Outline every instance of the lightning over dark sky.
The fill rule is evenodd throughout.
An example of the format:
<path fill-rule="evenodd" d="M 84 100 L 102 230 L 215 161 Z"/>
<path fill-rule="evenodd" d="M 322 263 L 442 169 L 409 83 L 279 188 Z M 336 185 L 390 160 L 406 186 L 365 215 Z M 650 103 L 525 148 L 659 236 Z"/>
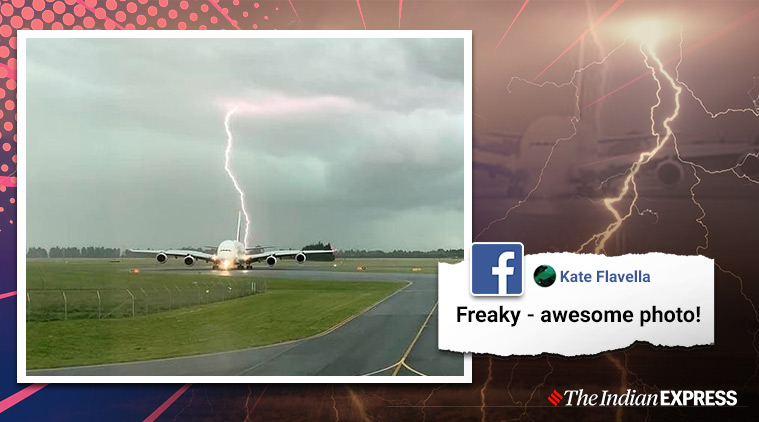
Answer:
<path fill-rule="evenodd" d="M 240 210 L 244 217 L 245 223 L 244 239 L 241 239 L 243 244 L 247 248 L 250 232 L 250 218 L 246 206 L 245 194 L 235 175 L 232 170 L 231 162 L 233 145 L 233 136 L 230 127 L 230 119 L 237 109 L 235 106 L 226 113 L 224 121 L 225 131 L 227 136 L 227 140 L 224 157 L 225 157 L 224 168 L 227 174 L 232 182 L 235 189 L 239 196 L 240 204 Z"/>
<path fill-rule="evenodd" d="M 622 179 L 613 194 L 607 195 L 598 201 L 589 198 L 590 202 L 602 207 L 611 217 L 611 223 L 582 242 L 576 252 L 606 253 L 607 242 L 618 233 L 628 219 L 634 215 L 653 214 L 658 224 L 659 216 L 656 211 L 638 206 L 641 195 L 639 190 L 641 170 L 654 159 L 660 159 L 664 148 L 673 148 L 679 162 L 691 169 L 694 182 L 688 187 L 691 202 L 699 214 L 694 220 L 704 231 L 704 242 L 695 246 L 695 254 L 703 254 L 709 246 L 709 228 L 705 221 L 707 214 L 706 209 L 699 200 L 696 190 L 705 175 L 729 174 L 752 183 L 757 183 L 753 176 L 742 170 L 746 163 L 757 158 L 757 150 L 746 152 L 733 166 L 714 168 L 689 159 L 681 153 L 677 135 L 673 126 L 680 116 L 685 94 L 697 104 L 709 118 L 714 119 L 730 115 L 759 116 L 757 105 L 759 94 L 755 93 L 757 81 L 755 76 L 749 83 L 747 94 L 750 107 L 730 107 L 720 110 L 710 110 L 693 88 L 681 79 L 680 68 L 685 55 L 719 38 L 756 17 L 755 11 L 750 11 L 687 49 L 683 49 L 683 29 L 680 29 L 679 53 L 665 60 L 661 59 L 657 50 L 661 45 L 655 35 L 667 28 L 649 28 L 642 33 L 629 35 L 638 37 L 637 47 L 646 71 L 614 90 L 583 106 L 579 105 L 581 94 L 574 82 L 578 72 L 586 71 L 589 65 L 574 71 L 574 75 L 569 83 L 546 82 L 532 85 L 538 88 L 548 87 L 561 88 L 570 85 L 574 86 L 576 110 L 570 121 L 574 130 L 565 137 L 555 139 L 543 165 L 537 173 L 537 181 L 527 194 L 500 217 L 489 222 L 475 238 L 476 240 L 496 224 L 505 221 L 514 210 L 524 205 L 541 186 L 545 172 L 549 169 L 557 145 L 562 142 L 582 142 L 576 138 L 583 111 L 636 82 L 650 78 L 655 84 L 654 100 L 649 107 L 649 124 L 648 131 L 654 141 L 653 147 L 642 151 L 617 155 L 580 166 L 584 167 L 625 157 L 636 157 L 628 167 L 616 174 L 605 178 L 600 187 L 614 179 Z M 606 357 L 620 374 L 620 393 L 632 383 L 651 389 L 657 389 L 645 383 L 640 376 L 629 369 L 626 351 L 623 359 L 612 353 L 606 353 Z M 718 270 L 738 281 L 741 295 L 751 309 L 757 324 L 759 324 L 759 312 L 753 300 L 747 295 L 743 278 L 716 262 Z M 759 349 L 757 345 L 758 328 L 750 330 L 755 358 L 755 369 L 746 383 L 759 374 Z M 484 399 L 491 374 L 481 389 L 483 418 L 486 405 Z M 512 82 L 528 83 L 524 78 L 512 78 L 507 88 L 509 93 Z M 622 420 L 623 412 L 621 408 L 616 411 L 616 420 Z M 602 59 L 602 63 L 622 46 L 618 46 Z M 491 373 L 492 360 L 488 359 L 488 373 Z M 556 60 L 533 79 L 538 77 L 554 64 Z M 667 66 L 675 63 L 674 69 L 670 70 Z M 628 381 L 632 375 L 635 381 Z"/>

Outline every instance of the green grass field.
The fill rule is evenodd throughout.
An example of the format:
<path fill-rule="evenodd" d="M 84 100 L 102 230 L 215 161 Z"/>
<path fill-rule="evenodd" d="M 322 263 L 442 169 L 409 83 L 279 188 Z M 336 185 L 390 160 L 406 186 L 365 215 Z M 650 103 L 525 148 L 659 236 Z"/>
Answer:
<path fill-rule="evenodd" d="M 199 305 L 140 317 L 103 320 L 94 319 L 27 323 L 27 365 L 28 369 L 107 363 L 180 356 L 239 349 L 281 342 L 305 337 L 325 331 L 388 295 L 403 285 L 403 283 L 325 282 L 280 279 L 271 281 L 267 293 L 203 305 Z"/>
<path fill-rule="evenodd" d="M 27 261 L 27 321 L 42 321 L 101 318 L 114 318 L 144 315 L 195 305 L 210 303 L 265 292 L 266 280 L 251 280 L 241 277 L 202 274 L 191 272 L 172 274 L 146 271 L 133 274 L 132 269 L 149 267 L 153 264 L 148 261 L 93 259 L 33 259 Z"/>
<path fill-rule="evenodd" d="M 121 287 L 126 283 L 136 286 L 151 286 L 157 283 L 165 283 L 165 277 L 160 273 L 147 271 L 132 275 L 129 270 L 134 268 L 149 269 L 159 268 L 164 269 L 187 269 L 181 260 L 170 259 L 167 264 L 159 264 L 152 258 L 90 259 L 48 259 L 27 259 L 27 287 L 34 289 L 90 288 L 94 283 L 104 288 L 112 284 Z M 384 272 L 437 274 L 437 262 L 455 263 L 461 261 L 452 259 L 410 258 L 342 258 L 338 256 L 335 261 L 308 261 L 303 264 L 298 264 L 291 260 L 281 260 L 276 264 L 276 268 L 296 268 L 308 270 L 351 272 L 358 272 L 357 267 L 363 267 L 365 272 Z M 199 270 L 209 270 L 211 265 L 199 263 L 191 268 Z M 225 280 L 229 277 L 223 275 L 214 275 L 212 279 Z M 117 277 L 106 272 L 111 270 L 122 271 Z M 265 263 L 257 263 L 256 268 L 266 268 Z"/>
<path fill-rule="evenodd" d="M 271 278 L 266 281 L 268 288 L 265 293 L 180 308 L 142 316 L 107 319 L 83 319 L 27 322 L 27 369 L 33 369 L 131 361 L 233 350 L 298 339 L 323 332 L 365 309 L 401 287 L 404 283 L 309 281 Z M 132 274 L 128 271 L 134 267 L 146 268 L 153 265 L 149 260 L 122 260 L 118 262 L 96 259 L 65 260 L 41 259 L 27 262 L 27 286 L 31 289 L 59 291 L 130 288 L 134 290 L 164 287 L 175 284 L 244 282 L 249 285 L 251 279 L 199 273 L 143 272 Z M 374 268 L 404 268 L 409 266 L 385 262 L 375 263 Z M 337 267 L 319 266 L 325 269 Z M 432 264 L 425 266 L 431 271 Z"/>

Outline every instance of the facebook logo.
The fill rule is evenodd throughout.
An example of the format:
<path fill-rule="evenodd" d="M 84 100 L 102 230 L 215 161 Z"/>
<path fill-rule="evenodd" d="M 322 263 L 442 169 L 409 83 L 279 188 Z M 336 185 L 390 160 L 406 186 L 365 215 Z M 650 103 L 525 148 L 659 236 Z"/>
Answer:
<path fill-rule="evenodd" d="M 472 244 L 471 263 L 470 286 L 471 294 L 477 296 L 518 296 L 523 294 L 523 272 L 524 260 L 523 245 L 519 243 L 488 243 L 484 242 Z"/>

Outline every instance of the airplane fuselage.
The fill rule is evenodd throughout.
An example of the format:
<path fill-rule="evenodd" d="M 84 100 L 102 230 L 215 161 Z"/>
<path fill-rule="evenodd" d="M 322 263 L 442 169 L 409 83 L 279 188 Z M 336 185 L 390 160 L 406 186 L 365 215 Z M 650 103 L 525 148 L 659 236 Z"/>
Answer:
<path fill-rule="evenodd" d="M 245 247 L 241 242 L 233 240 L 226 240 L 221 242 L 217 249 L 216 258 L 214 266 L 223 269 L 230 269 L 238 266 L 245 265 L 245 255 L 246 251 Z"/>

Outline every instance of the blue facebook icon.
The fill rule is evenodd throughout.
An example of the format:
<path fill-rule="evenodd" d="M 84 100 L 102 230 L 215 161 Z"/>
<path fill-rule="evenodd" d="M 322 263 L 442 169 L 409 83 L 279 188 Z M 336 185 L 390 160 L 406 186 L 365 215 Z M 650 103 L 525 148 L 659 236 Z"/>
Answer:
<path fill-rule="evenodd" d="M 518 296 L 523 294 L 523 284 L 524 248 L 521 243 L 490 243 L 485 242 L 472 244 L 470 284 L 471 294 L 477 296 Z"/>

